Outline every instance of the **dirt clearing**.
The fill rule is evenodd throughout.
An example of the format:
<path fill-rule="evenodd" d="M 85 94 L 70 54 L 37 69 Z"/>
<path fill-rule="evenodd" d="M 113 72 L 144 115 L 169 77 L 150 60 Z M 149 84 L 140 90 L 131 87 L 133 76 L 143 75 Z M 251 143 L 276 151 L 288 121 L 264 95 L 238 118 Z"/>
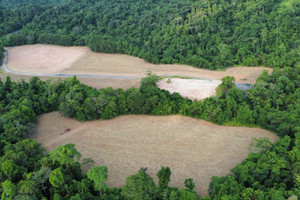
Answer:
<path fill-rule="evenodd" d="M 77 60 L 83 57 L 87 54 L 88 50 L 87 48 L 62 47 L 58 46 L 50 45 L 27 45 L 23 46 L 19 46 L 8 50 L 8 58 L 7 64 L 8 68 L 14 71 L 21 72 L 47 73 L 58 73 L 67 68 L 71 65 Z"/>
<path fill-rule="evenodd" d="M 234 76 L 238 82 L 248 83 L 253 84 L 264 69 L 273 70 L 269 68 L 259 67 L 239 67 L 229 68 L 225 71 L 214 71 L 196 68 L 185 65 L 164 65 L 162 64 L 156 65 L 146 62 L 142 59 L 127 55 L 97 53 L 90 51 L 88 47 L 66 47 L 51 45 L 26 45 L 12 48 L 8 50 L 8 61 L 7 65 L 8 69 L 19 72 L 40 73 L 54 73 L 77 74 L 104 75 L 129 76 L 132 77 L 143 77 L 146 73 L 149 70 L 158 75 L 163 76 L 167 75 L 188 76 L 219 80 L 226 76 Z"/>
<path fill-rule="evenodd" d="M 79 79 L 81 83 L 88 85 L 97 89 L 111 87 L 115 89 L 121 88 L 125 90 L 130 88 L 132 87 L 139 88 L 140 86 L 140 79 L 114 79 L 94 78 L 85 78 L 77 77 L 78 81 Z M 3 82 L 5 81 L 7 76 L 10 76 L 12 81 L 19 81 L 23 79 L 28 82 L 29 80 L 32 76 L 22 76 L 10 74 L 3 72 L 4 73 L 0 74 L 0 78 Z M 40 77 L 40 79 L 45 81 L 48 80 L 53 80 L 66 79 L 64 78 L 54 78 L 44 77 Z"/>
<path fill-rule="evenodd" d="M 205 98 L 215 95 L 215 90 L 221 82 L 220 80 L 206 80 L 192 79 L 188 79 L 172 78 L 170 79 L 166 78 L 161 80 L 157 83 L 157 85 L 160 89 L 164 89 L 169 91 L 171 94 L 175 92 L 179 93 L 182 97 L 186 97 L 192 100 L 202 100 Z"/>
<path fill-rule="evenodd" d="M 246 158 L 249 152 L 248 148 L 253 138 L 268 137 L 272 142 L 278 138 L 272 133 L 262 129 L 254 128 L 234 127 L 220 126 L 201 120 L 180 116 L 149 116 L 139 115 L 121 116 L 111 120 L 86 122 L 82 123 L 72 119 L 61 117 L 57 111 L 39 116 L 37 127 L 37 132 L 29 137 L 36 139 L 36 140 L 46 147 L 47 151 L 54 150 L 57 146 L 73 142 L 83 158 L 90 157 L 94 159 L 97 165 L 103 165 L 107 166 L 109 171 L 108 178 L 108 186 L 121 186 L 125 184 L 126 177 L 134 174 L 138 171 L 140 167 L 148 167 L 148 171 L 151 176 L 157 180 L 155 175 L 162 165 L 171 167 L 172 172 L 170 185 L 184 188 L 184 180 L 187 178 L 193 178 L 196 185 L 196 191 L 201 195 L 207 195 L 208 187 L 212 176 L 222 176 L 230 173 L 230 169 Z M 72 128 L 70 132 L 63 135 L 58 134 L 67 128 Z"/>

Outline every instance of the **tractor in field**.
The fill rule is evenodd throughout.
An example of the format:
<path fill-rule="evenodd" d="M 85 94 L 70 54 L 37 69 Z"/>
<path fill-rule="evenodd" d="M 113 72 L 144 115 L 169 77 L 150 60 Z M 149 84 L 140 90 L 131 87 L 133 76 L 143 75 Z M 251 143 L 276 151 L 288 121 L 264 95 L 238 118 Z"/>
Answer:
<path fill-rule="evenodd" d="M 59 134 L 62 135 L 71 131 L 71 128 L 67 128 L 62 132 Z"/>

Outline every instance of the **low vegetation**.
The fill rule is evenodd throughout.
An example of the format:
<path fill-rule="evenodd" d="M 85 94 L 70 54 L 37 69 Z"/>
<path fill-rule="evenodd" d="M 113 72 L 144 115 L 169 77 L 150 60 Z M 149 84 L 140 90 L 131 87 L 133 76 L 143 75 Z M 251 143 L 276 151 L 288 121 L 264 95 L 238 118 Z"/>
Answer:
<path fill-rule="evenodd" d="M 208 120 L 220 124 L 233 121 L 243 124 L 256 124 L 274 131 L 282 138 L 273 144 L 266 140 L 258 141 L 259 153 L 251 153 L 248 158 L 233 169 L 232 174 L 224 177 L 213 177 L 209 190 L 210 197 L 202 197 L 202 199 L 220 199 L 225 197 L 229 199 L 285 199 L 299 193 L 299 161 L 300 157 L 299 146 L 299 102 L 299 67 L 293 68 L 288 67 L 281 70 L 276 68 L 272 74 L 264 73 L 259 78 L 254 88 L 244 93 L 236 88 L 231 77 L 224 78 L 217 97 L 208 98 L 202 101 L 192 101 L 182 98 L 178 93 L 171 94 L 167 91 L 158 89 L 155 84 L 159 78 L 155 75 L 150 75 L 142 80 L 140 89 L 131 88 L 125 91 L 121 89 L 115 90 L 111 88 L 97 90 L 82 84 L 75 78 L 51 83 L 42 81 L 35 77 L 28 83 L 24 81 L 12 82 L 8 76 L 4 83 L 0 82 L 1 101 L 0 105 L 1 119 L 0 129 L 1 133 L 0 154 L 0 176 L 3 199 L 21 198 L 30 199 L 55 198 L 62 199 L 139 199 L 142 195 L 144 199 L 198 199 L 193 189 L 193 181 L 187 178 L 186 189 L 171 188 L 166 184 L 170 178 L 167 172 L 159 172 L 158 176 L 166 174 L 165 180 L 161 180 L 157 187 L 145 169 L 141 169 L 137 174 L 127 178 L 125 186 L 121 188 L 108 188 L 105 184 L 106 177 L 105 167 L 89 169 L 102 172 L 93 177 L 93 170 L 86 175 L 81 173 L 81 166 L 79 162 L 81 155 L 72 144 L 61 146 L 44 156 L 43 149 L 36 141 L 27 139 L 27 134 L 37 120 L 37 115 L 47 112 L 58 110 L 64 115 L 80 120 L 109 119 L 122 114 L 153 114 L 157 115 L 180 114 Z"/>

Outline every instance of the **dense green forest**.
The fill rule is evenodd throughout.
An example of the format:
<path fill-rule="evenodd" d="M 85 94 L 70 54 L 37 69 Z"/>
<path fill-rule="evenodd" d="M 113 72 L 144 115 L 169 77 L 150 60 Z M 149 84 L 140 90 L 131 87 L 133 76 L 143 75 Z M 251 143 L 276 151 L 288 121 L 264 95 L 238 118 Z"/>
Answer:
<path fill-rule="evenodd" d="M 260 140 L 256 143 L 260 150 L 258 153 L 251 153 L 247 159 L 231 170 L 233 174 L 223 177 L 213 177 L 209 190 L 210 197 L 202 197 L 202 199 L 286 199 L 300 194 L 300 74 L 300 66 L 293 68 L 287 67 L 282 70 L 276 68 L 271 76 L 265 72 L 259 77 L 254 88 L 244 92 L 236 88 L 233 77 L 225 77 L 219 87 L 217 96 L 194 102 L 182 97 L 176 93 L 172 94 L 155 86 L 159 78 L 151 73 L 141 81 L 140 89 L 132 88 L 127 90 L 107 88 L 98 90 L 80 83 L 75 77 L 57 82 L 42 81 L 34 76 L 28 83 L 24 81 L 12 82 L 8 76 L 4 82 L 0 81 L 0 142 L 0 175 L 1 187 L 0 191 L 3 199 L 112 199 L 199 199 L 195 192 L 193 180 L 188 177 L 185 182 L 186 189 L 173 188 L 168 186 L 171 177 L 171 169 L 163 166 L 157 174 L 159 181 L 157 186 L 147 172 L 147 168 L 142 168 L 134 175 L 127 178 L 124 187 L 118 188 L 110 188 L 106 186 L 107 174 L 108 169 L 104 166 L 92 166 L 86 175 L 81 172 L 81 165 L 88 165 L 92 163 L 90 159 L 85 159 L 79 162 L 81 155 L 72 144 L 61 146 L 45 155 L 43 148 L 34 140 L 28 139 L 28 132 L 34 128 L 38 115 L 48 112 L 58 110 L 61 114 L 78 120 L 109 119 L 119 115 L 128 114 L 148 114 L 157 115 L 180 114 L 208 120 L 220 124 L 232 123 L 242 125 L 256 124 L 276 132 L 281 137 L 274 145 L 267 140 Z"/>
<path fill-rule="evenodd" d="M 40 15 L 45 11 L 50 8 L 52 8 L 55 3 L 62 2 L 64 1 L 62 0 L 25 0 L 27 1 L 19 0 L 1 0 L 0 5 L 0 37 L 5 35 L 9 33 L 18 32 L 23 26 L 32 21 L 35 16 Z"/>
<path fill-rule="evenodd" d="M 204 68 L 217 69 L 235 65 L 280 67 L 289 66 L 293 67 L 300 59 L 299 55 L 300 47 L 300 2 L 296 0 L 209 0 L 196 1 L 192 0 L 154 0 L 150 1 L 140 0 L 72 0 L 60 1 L 53 6 L 49 6 L 41 1 L 33 0 L 27 4 L 16 8 L 0 10 L 0 36 L 4 34 L 22 29 L 19 33 L 3 38 L 5 46 L 40 43 L 66 45 L 87 45 L 95 52 L 124 53 L 140 57 L 152 63 L 182 63 Z"/>
<path fill-rule="evenodd" d="M 30 6 L 38 4 L 40 5 L 51 4 L 53 5 L 59 3 L 57 2 L 62 2 L 66 0 L 1 0 L 0 4 L 0 8 L 2 9 L 13 8 L 19 8 L 30 5 Z"/>

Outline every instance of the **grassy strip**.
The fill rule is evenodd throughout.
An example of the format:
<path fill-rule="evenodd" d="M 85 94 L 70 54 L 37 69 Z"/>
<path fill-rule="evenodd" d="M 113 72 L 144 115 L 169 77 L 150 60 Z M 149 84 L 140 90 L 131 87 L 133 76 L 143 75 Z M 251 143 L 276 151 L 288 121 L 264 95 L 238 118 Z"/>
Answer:
<path fill-rule="evenodd" d="M 222 124 L 222 125 L 227 126 L 231 126 L 242 127 L 257 128 L 263 128 L 258 125 L 254 124 L 246 124 L 235 121 L 228 121 L 223 123 Z"/>
<path fill-rule="evenodd" d="M 176 76 L 163 76 L 159 77 L 159 81 L 160 80 L 167 78 L 175 78 L 188 79 L 196 79 L 203 80 L 201 78 L 197 78 L 189 77 L 180 76 L 174 75 Z"/>

